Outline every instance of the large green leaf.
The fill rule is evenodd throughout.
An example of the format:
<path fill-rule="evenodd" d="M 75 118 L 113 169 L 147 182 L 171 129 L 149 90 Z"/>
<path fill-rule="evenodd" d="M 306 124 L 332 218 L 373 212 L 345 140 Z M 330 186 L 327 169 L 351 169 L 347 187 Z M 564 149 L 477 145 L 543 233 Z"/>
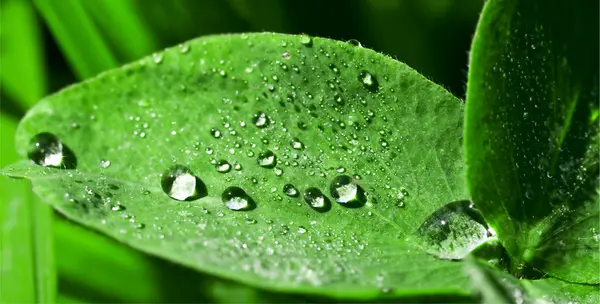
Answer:
<path fill-rule="evenodd" d="M 209 37 L 195 40 L 69 88 L 40 102 L 23 120 L 18 131 L 18 151 L 26 157 L 33 135 L 48 131 L 58 137 L 75 156 L 62 164 L 78 170 L 60 170 L 21 163 L 4 170 L 5 174 L 32 179 L 35 192 L 71 219 L 103 232 L 134 247 L 216 275 L 275 290 L 324 294 L 340 297 L 372 298 L 388 292 L 387 296 L 430 294 L 469 294 L 460 262 L 436 259 L 412 243 L 413 235 L 431 214 L 448 202 L 466 199 L 461 150 L 462 102 L 409 68 L 392 59 L 351 44 L 302 36 L 266 34 Z M 440 226 L 428 220 L 417 237 L 439 236 L 449 249 L 448 238 L 456 235 L 461 244 L 468 237 L 463 233 L 430 234 L 428 229 L 472 228 L 475 222 L 459 215 L 466 207 L 450 208 L 448 217 L 436 212 L 434 216 L 443 220 Z M 188 167 L 203 183 L 208 196 L 181 193 L 189 185 L 178 180 L 173 190 L 161 183 L 161 174 L 176 164 Z M 350 174 L 350 189 L 358 185 L 358 200 L 351 209 L 335 202 L 329 187 L 336 176 Z M 249 211 L 229 211 L 220 197 L 229 186 L 242 187 L 256 205 Z M 310 186 L 321 190 L 332 205 L 329 211 L 312 209 L 302 197 Z M 273 165 L 256 163 L 267 150 L 276 155 Z M 289 182 L 303 195 L 288 196 L 283 192 Z M 188 201 L 179 201 L 169 198 L 163 187 L 173 196 Z M 57 158 L 35 159 L 52 163 Z"/>
<path fill-rule="evenodd" d="M 597 268 L 584 265 L 598 265 L 600 260 L 598 211 L 599 207 L 598 84 L 599 67 L 598 54 L 599 37 L 598 28 L 598 1 L 507 1 L 489 0 L 484 9 L 473 44 L 468 87 L 465 140 L 469 189 L 476 204 L 515 260 L 517 268 L 527 263 L 540 270 L 567 280 L 588 283 L 600 283 L 600 273 Z"/>

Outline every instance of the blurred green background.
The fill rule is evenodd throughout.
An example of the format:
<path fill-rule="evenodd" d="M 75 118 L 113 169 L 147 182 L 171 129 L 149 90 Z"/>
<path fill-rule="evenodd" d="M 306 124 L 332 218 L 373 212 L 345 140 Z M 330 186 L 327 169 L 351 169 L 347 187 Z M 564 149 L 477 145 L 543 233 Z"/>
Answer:
<path fill-rule="evenodd" d="M 346 1 L 290 0 L 0 0 L 0 67 L 1 147 L 0 166 L 5 166 L 19 159 L 13 149 L 15 129 L 20 118 L 41 98 L 66 86 L 195 37 L 212 34 L 268 31 L 297 34 L 301 33 L 341 40 L 357 39 L 364 46 L 389 55 L 407 64 L 459 97 L 464 99 L 470 43 L 484 0 L 350 0 Z M 207 276 L 163 260 L 145 255 L 98 234 L 79 227 L 60 217 L 31 194 L 27 182 L 11 180 L 0 177 L 2 240 L 0 302 L 92 302 L 257 302 L 328 301 L 296 295 L 282 295 L 254 289 L 231 282 Z"/>

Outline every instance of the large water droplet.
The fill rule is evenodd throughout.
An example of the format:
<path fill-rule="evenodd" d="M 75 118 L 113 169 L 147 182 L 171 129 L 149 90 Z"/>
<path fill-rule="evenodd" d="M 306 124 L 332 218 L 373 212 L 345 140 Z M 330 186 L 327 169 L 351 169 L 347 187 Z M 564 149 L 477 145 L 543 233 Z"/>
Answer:
<path fill-rule="evenodd" d="M 448 204 L 439 209 L 429 216 L 416 232 L 417 242 L 424 251 L 443 259 L 461 259 L 465 257 L 474 249 L 488 239 L 489 235 L 487 225 L 483 218 L 470 201 L 456 201 Z"/>
<path fill-rule="evenodd" d="M 262 112 L 259 112 L 255 113 L 252 119 L 253 124 L 257 127 L 261 128 L 265 128 L 266 127 L 270 124 L 270 120 L 266 113 Z"/>
<path fill-rule="evenodd" d="M 299 192 L 295 186 L 291 184 L 286 184 L 283 186 L 283 190 L 284 194 L 290 197 L 298 197 L 299 193 Z"/>
<path fill-rule="evenodd" d="M 182 165 L 175 165 L 164 172 L 161 181 L 161 185 L 164 192 L 172 198 L 181 201 L 189 201 L 198 199 L 207 195 L 207 191 L 206 187 L 202 181 L 192 173 L 190 169 Z"/>
<path fill-rule="evenodd" d="M 72 150 L 62 143 L 58 137 L 50 133 L 44 132 L 33 136 L 30 142 L 30 148 L 28 152 L 28 158 L 34 163 L 46 167 L 50 167 L 68 169 L 72 169 L 76 168 L 77 162 L 76 158 Z"/>
<path fill-rule="evenodd" d="M 276 158 L 275 154 L 271 151 L 270 150 L 266 150 L 258 155 L 257 159 L 257 163 L 262 167 L 267 168 L 271 168 L 275 167 L 276 163 Z"/>
<path fill-rule="evenodd" d="M 342 205 L 346 207 L 355 208 L 363 206 L 367 200 L 363 189 L 357 184 L 354 181 L 350 176 L 344 175 L 339 175 L 333 179 L 330 185 L 330 193 L 334 200 Z"/>
<path fill-rule="evenodd" d="M 379 85 L 377 80 L 374 75 L 365 70 L 364 70 L 359 73 L 358 78 L 358 79 L 363 85 L 366 89 L 372 92 L 376 92 L 378 89 Z"/>
<path fill-rule="evenodd" d="M 331 210 L 331 204 L 329 200 L 319 189 L 312 187 L 305 189 L 304 198 L 311 208 L 319 212 L 325 212 Z"/>
<path fill-rule="evenodd" d="M 238 211 L 254 209 L 255 205 L 253 201 L 247 194 L 244 190 L 238 187 L 234 186 L 230 186 L 224 190 L 221 197 L 226 206 L 231 210 Z"/>

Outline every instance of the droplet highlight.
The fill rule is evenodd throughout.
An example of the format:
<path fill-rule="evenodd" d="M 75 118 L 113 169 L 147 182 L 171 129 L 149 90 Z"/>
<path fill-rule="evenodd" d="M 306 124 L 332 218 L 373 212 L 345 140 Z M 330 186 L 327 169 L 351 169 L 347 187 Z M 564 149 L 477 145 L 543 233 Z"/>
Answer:
<path fill-rule="evenodd" d="M 223 202 L 229 210 L 240 211 L 254 209 L 255 205 L 253 201 L 242 188 L 235 186 L 230 186 L 224 190 L 221 197 Z"/>

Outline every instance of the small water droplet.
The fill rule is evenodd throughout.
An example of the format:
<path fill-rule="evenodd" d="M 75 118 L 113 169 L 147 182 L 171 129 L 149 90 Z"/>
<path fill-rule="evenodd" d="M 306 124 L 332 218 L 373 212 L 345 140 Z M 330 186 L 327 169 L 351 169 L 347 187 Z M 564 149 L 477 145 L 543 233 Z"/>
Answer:
<path fill-rule="evenodd" d="M 162 190 L 173 199 L 191 201 L 206 196 L 207 192 L 205 185 L 199 178 L 194 175 L 190 169 L 182 165 L 175 165 L 164 172 L 161 181 Z"/>
<path fill-rule="evenodd" d="M 354 181 L 350 176 L 344 175 L 340 175 L 335 177 L 332 181 L 330 185 L 330 193 L 334 200 L 344 206 L 354 208 L 363 206 L 367 200 L 363 189 L 357 184 Z"/>
<path fill-rule="evenodd" d="M 308 231 L 307 230 L 305 227 L 301 226 L 299 226 L 297 230 L 297 233 L 300 234 L 304 234 Z"/>
<path fill-rule="evenodd" d="M 273 151 L 267 150 L 258 155 L 257 158 L 257 164 L 264 168 L 271 168 L 275 167 L 276 163 L 276 155 L 272 152 Z"/>
<path fill-rule="evenodd" d="M 273 170 L 276 176 L 282 176 L 283 174 L 283 170 L 281 168 L 275 167 Z"/>
<path fill-rule="evenodd" d="M 298 138 L 295 137 L 291 140 L 290 144 L 292 148 L 298 150 L 302 150 L 304 149 L 304 145 Z"/>
<path fill-rule="evenodd" d="M 210 132 L 211 135 L 215 138 L 220 138 L 222 137 L 222 133 L 219 129 L 215 128 L 212 128 Z"/>
<path fill-rule="evenodd" d="M 358 78 L 358 79 L 363 85 L 366 89 L 372 92 L 376 92 L 378 89 L 379 84 L 375 76 L 365 70 L 364 70 L 359 73 Z"/>
<path fill-rule="evenodd" d="M 162 63 L 163 59 L 163 54 L 161 53 L 155 53 L 151 56 L 153 57 L 153 61 L 157 64 L 158 64 Z"/>
<path fill-rule="evenodd" d="M 261 128 L 265 128 L 266 127 L 270 124 L 270 120 L 266 113 L 262 112 L 259 112 L 255 113 L 252 119 L 253 124 L 257 127 Z"/>
<path fill-rule="evenodd" d="M 243 189 L 235 186 L 230 186 L 224 190 L 221 197 L 224 204 L 231 210 L 238 211 L 245 210 L 249 210 L 254 208 L 254 204 L 252 200 L 246 193 Z"/>
<path fill-rule="evenodd" d="M 313 210 L 320 212 L 325 212 L 331 209 L 331 204 L 325 195 L 318 189 L 313 187 L 310 187 L 305 190 L 304 195 L 305 200 Z"/>
<path fill-rule="evenodd" d="M 346 42 L 354 46 L 361 47 L 362 47 L 362 45 L 358 40 L 354 39 L 351 39 Z"/>
<path fill-rule="evenodd" d="M 296 187 L 291 184 L 285 184 L 283 187 L 283 193 L 288 196 L 291 197 L 297 197 L 299 196 L 299 192 Z"/>
<path fill-rule="evenodd" d="M 216 162 L 215 167 L 218 173 L 226 173 L 230 171 L 232 167 L 229 162 L 228 162 L 225 160 L 220 160 Z"/>
<path fill-rule="evenodd" d="M 76 158 L 73 152 L 67 146 L 62 143 L 58 137 L 50 133 L 44 132 L 33 136 L 30 142 L 30 148 L 28 154 L 29 159 L 34 163 L 44 167 L 48 167 L 68 169 L 75 169 L 77 164 Z"/>
<path fill-rule="evenodd" d="M 122 211 L 126 210 L 126 207 L 120 204 L 117 204 L 111 207 L 112 212 L 113 211 Z"/>
<path fill-rule="evenodd" d="M 112 163 L 108 160 L 101 160 L 100 163 L 100 167 L 103 168 L 108 168 L 111 164 Z"/>
<path fill-rule="evenodd" d="M 309 36 L 305 34 L 301 34 L 303 35 L 300 35 L 300 40 L 301 44 L 302 44 L 308 47 L 312 46 L 312 38 Z"/>
<path fill-rule="evenodd" d="M 181 53 L 188 53 L 190 49 L 190 45 L 186 43 L 183 43 L 179 45 L 179 49 Z"/>

